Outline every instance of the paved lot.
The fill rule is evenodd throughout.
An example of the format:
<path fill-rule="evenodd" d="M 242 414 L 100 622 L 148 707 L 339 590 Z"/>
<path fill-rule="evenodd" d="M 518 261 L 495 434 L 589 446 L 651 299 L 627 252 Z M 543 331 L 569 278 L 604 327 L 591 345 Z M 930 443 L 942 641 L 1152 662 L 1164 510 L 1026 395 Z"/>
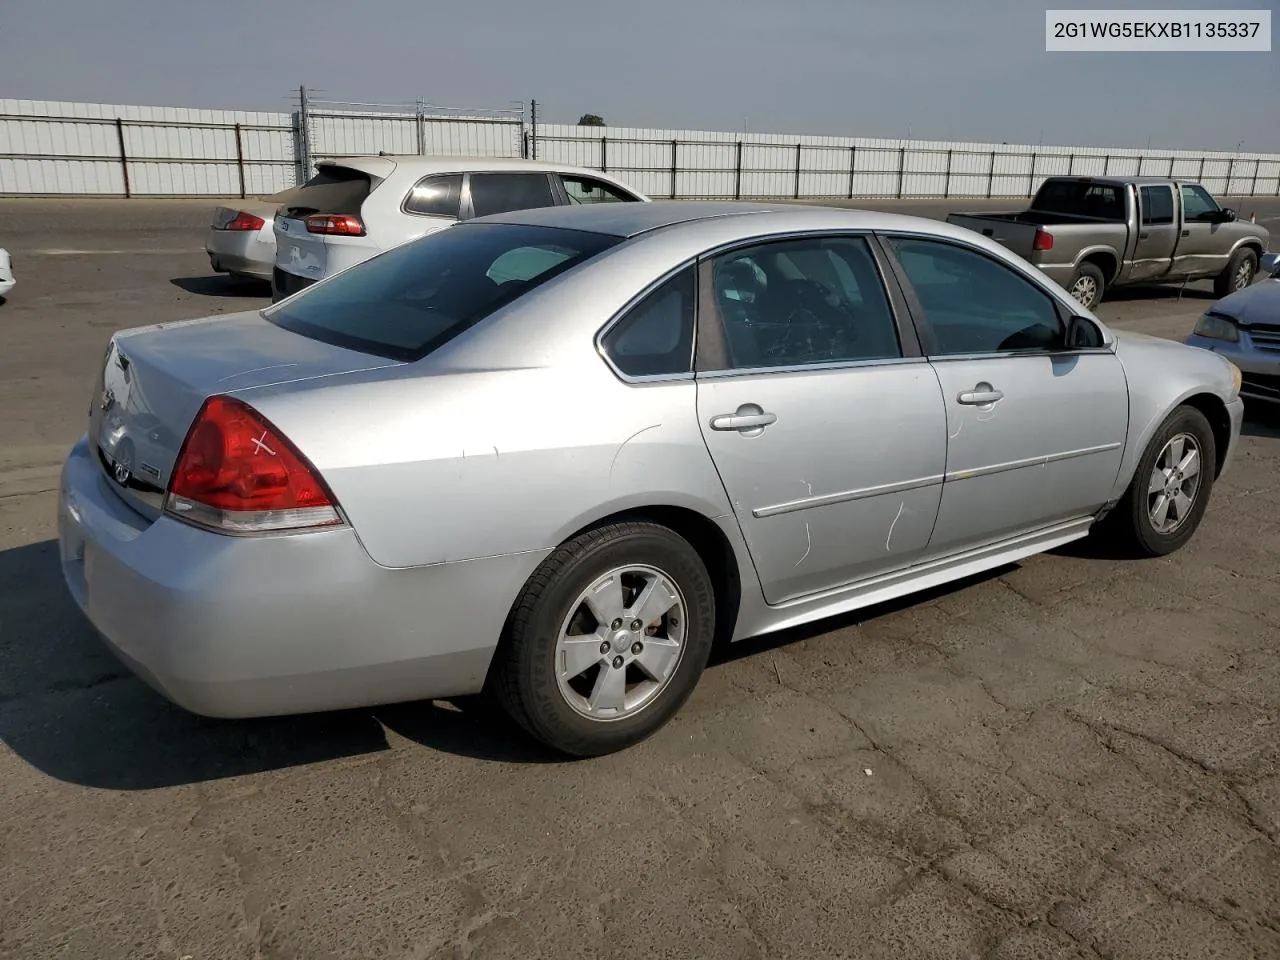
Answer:
<path fill-rule="evenodd" d="M 82 429 L 92 376 L 112 329 L 261 305 L 261 290 L 211 279 L 200 243 L 212 202 L 0 201 L 0 243 L 14 252 L 20 285 L 0 316 L 0 957 L 11 958 L 303 958 L 603 957 L 992 958 L 1278 958 L 1280 945 L 1280 419 L 1250 420 L 1241 452 L 1191 546 L 1171 560 L 1125 564 L 1072 553 L 1040 557 L 981 580 L 808 630 L 756 642 L 721 657 L 671 727 L 637 749 L 596 762 L 562 763 L 533 749 L 496 716 L 468 701 L 239 724 L 201 720 L 170 706 L 125 673 L 99 645 L 63 592 L 53 542 L 57 463 Z M 1099 312 L 1115 326 L 1181 337 L 1208 301 L 1206 290 L 1125 292 Z M 1258 214 L 1280 236 L 1280 203 L 1258 203 Z M 977 203 L 908 205 L 928 215 Z"/>

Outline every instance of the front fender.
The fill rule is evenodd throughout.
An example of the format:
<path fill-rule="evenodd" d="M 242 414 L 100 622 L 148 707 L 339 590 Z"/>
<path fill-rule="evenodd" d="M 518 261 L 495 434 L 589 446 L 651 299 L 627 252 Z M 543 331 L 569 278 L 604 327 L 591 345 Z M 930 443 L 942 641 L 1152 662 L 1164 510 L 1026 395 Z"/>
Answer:
<path fill-rule="evenodd" d="M 1112 499 L 1117 500 L 1124 494 L 1152 437 L 1172 411 L 1194 397 L 1207 396 L 1217 401 L 1230 420 L 1231 404 L 1238 402 L 1233 383 L 1233 373 L 1229 362 L 1214 353 L 1168 340 L 1125 332 L 1116 332 L 1116 353 L 1124 368 L 1129 388 L 1129 426 L 1125 448 Z"/>

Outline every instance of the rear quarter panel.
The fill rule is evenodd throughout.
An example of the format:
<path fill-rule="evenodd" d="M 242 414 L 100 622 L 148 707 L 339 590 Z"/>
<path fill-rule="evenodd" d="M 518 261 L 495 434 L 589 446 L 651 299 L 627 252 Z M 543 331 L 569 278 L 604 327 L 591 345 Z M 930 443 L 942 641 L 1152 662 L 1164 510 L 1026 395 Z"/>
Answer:
<path fill-rule="evenodd" d="M 1177 406 L 1198 395 L 1209 395 L 1225 405 L 1233 399 L 1231 370 L 1226 361 L 1212 353 L 1171 341 L 1129 333 L 1116 333 L 1116 352 L 1123 365 L 1128 383 L 1130 416 L 1126 446 L 1113 497 L 1118 498 L 1124 493 L 1151 438 L 1166 418 Z M 1217 451 L 1221 458 L 1228 451 Z"/>
<path fill-rule="evenodd" d="M 425 360 L 391 369 L 250 390 L 243 394 L 294 441 L 323 474 L 374 561 L 388 567 L 406 567 L 545 549 L 602 517 L 634 507 L 660 505 L 684 507 L 712 520 L 732 513 L 696 420 L 696 386 L 692 379 L 634 384 L 621 382 L 595 350 L 592 334 L 654 275 L 606 262 L 593 270 L 589 289 L 569 283 L 572 273 L 533 292 Z"/>

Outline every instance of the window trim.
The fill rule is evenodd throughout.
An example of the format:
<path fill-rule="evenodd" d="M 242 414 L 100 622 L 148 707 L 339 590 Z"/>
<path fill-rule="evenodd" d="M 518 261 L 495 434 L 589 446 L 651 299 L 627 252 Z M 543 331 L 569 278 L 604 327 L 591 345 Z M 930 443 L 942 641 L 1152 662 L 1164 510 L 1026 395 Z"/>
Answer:
<path fill-rule="evenodd" d="M 728 242 L 706 250 L 698 258 L 699 274 L 697 324 L 694 365 L 695 377 L 705 379 L 828 371 L 925 361 L 925 357 L 902 290 L 874 232 L 869 229 L 824 228 L 782 232 Z M 794 364 L 744 368 L 734 368 L 729 365 L 724 324 L 714 293 L 712 264 L 717 259 L 731 252 L 804 239 L 859 239 L 865 242 L 880 280 L 902 353 L 900 357 L 833 361 L 816 364 Z"/>
<path fill-rule="evenodd" d="M 467 173 L 456 172 L 437 172 L 424 175 L 414 182 L 404 194 L 401 201 L 400 209 L 403 214 L 418 218 L 430 218 L 455 222 L 459 222 L 463 219 L 464 201 L 467 196 Z M 459 212 L 457 216 L 435 213 L 424 213 L 408 209 L 408 200 L 419 186 L 430 180 L 455 176 L 460 178 L 458 201 Z"/>
<path fill-rule="evenodd" d="M 555 180 L 550 172 L 542 171 L 486 169 L 465 171 L 462 190 L 461 207 L 461 216 L 459 222 L 476 218 L 472 199 L 471 180 L 474 175 L 492 175 L 513 174 L 523 176 L 542 176 L 547 179 L 553 201 L 550 206 L 558 206 L 562 205 Z M 503 215 L 499 213 L 493 215 Z"/>
<path fill-rule="evenodd" d="M 699 348 L 699 316 L 701 303 L 700 286 L 701 280 L 697 257 L 690 257 L 663 273 L 626 301 L 597 331 L 593 339 L 594 350 L 617 378 L 625 384 L 632 386 L 693 380 L 696 374 L 696 360 Z M 616 364 L 603 343 L 610 332 L 630 315 L 632 311 L 653 293 L 685 271 L 694 269 L 693 327 L 690 350 L 689 368 L 685 373 L 633 376 L 625 373 Z"/>
<path fill-rule="evenodd" d="M 1108 342 L 1107 330 L 1088 317 L 1070 307 L 1059 293 L 1047 276 L 1043 279 L 1006 262 L 984 249 L 962 240 L 921 231 L 905 230 L 876 231 L 897 280 L 902 286 L 910 315 L 919 337 L 924 357 L 932 363 L 979 359 L 1012 358 L 1033 356 L 1061 357 L 1097 354 L 1114 354 L 1114 337 Z M 958 354 L 935 354 L 937 340 L 916 292 L 892 247 L 891 240 L 900 238 L 929 241 L 959 248 L 983 257 L 1024 280 L 1048 298 L 1062 326 L 1063 337 L 1072 317 L 1079 316 L 1097 326 L 1103 340 L 1102 346 L 1028 351 L 995 351 Z"/>

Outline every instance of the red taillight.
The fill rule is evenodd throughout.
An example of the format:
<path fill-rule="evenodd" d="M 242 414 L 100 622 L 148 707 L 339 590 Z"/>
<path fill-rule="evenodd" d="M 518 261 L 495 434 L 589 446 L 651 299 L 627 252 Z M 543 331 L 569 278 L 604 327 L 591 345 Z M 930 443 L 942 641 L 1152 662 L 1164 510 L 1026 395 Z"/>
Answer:
<path fill-rule="evenodd" d="M 223 225 L 221 229 L 233 231 L 258 231 L 265 225 L 265 219 L 246 212 L 240 211 L 234 218 Z"/>
<path fill-rule="evenodd" d="M 1033 249 L 1037 251 L 1047 251 L 1053 249 L 1053 235 L 1043 229 L 1037 228 L 1033 243 Z"/>
<path fill-rule="evenodd" d="M 231 533 L 259 533 L 329 526 L 343 522 L 331 493 L 305 457 L 278 431 L 247 404 L 225 395 L 207 398 L 186 437 L 171 478 L 164 509 L 173 516 L 204 527 Z"/>
<path fill-rule="evenodd" d="M 308 232 L 315 234 L 352 236 L 365 236 L 365 228 L 359 217 L 346 214 L 315 214 L 303 218 Z"/>

